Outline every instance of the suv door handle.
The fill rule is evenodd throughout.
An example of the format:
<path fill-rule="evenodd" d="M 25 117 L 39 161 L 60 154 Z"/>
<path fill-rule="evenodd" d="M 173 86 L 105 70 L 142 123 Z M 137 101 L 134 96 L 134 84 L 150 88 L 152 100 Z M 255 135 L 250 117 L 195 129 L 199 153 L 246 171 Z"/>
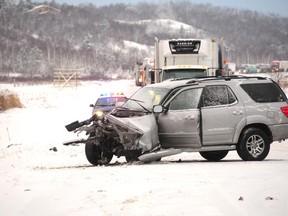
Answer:
<path fill-rule="evenodd" d="M 243 113 L 243 111 L 241 110 L 239 111 L 233 111 L 232 114 L 235 115 L 242 115 Z"/>
<path fill-rule="evenodd" d="M 193 116 L 191 115 L 187 115 L 186 117 L 185 115 L 185 120 L 194 120 L 195 118 L 194 114 Z"/>

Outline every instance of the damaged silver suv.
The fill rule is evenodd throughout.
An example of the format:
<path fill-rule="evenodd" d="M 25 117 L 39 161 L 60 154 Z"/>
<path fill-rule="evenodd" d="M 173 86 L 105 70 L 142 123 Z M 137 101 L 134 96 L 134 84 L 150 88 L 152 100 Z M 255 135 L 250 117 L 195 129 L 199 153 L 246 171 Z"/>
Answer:
<path fill-rule="evenodd" d="M 236 150 L 241 159 L 248 161 L 260 161 L 266 158 L 270 149 L 270 144 L 274 141 L 281 141 L 288 138 L 288 101 L 286 95 L 276 83 L 270 79 L 261 77 L 230 77 L 209 78 L 190 80 L 169 80 L 161 83 L 145 86 L 135 93 L 124 105 L 106 117 L 119 136 L 119 141 L 126 151 L 140 150 L 139 154 L 134 157 L 146 162 L 158 160 L 163 157 L 184 152 L 199 152 L 202 157 L 210 161 L 218 161 L 224 158 L 230 150 Z"/>
<path fill-rule="evenodd" d="M 276 83 L 270 79 L 261 77 L 222 77 L 185 80 L 168 80 L 161 83 L 148 85 L 140 89 L 120 107 L 116 108 L 105 116 L 94 115 L 88 120 L 81 122 L 76 121 L 66 126 L 68 131 L 85 131 L 89 138 L 63 143 L 67 145 L 78 143 L 85 143 L 85 154 L 89 162 L 94 165 L 104 165 L 109 163 L 114 156 L 124 156 L 128 162 L 139 160 L 145 162 L 149 162 L 159 160 L 164 157 L 184 152 L 199 152 L 202 157 L 210 161 L 218 161 L 222 159 L 232 150 L 236 150 L 241 159 L 248 161 L 260 161 L 266 158 L 270 150 L 270 144 L 276 141 L 281 141 L 288 138 L 288 101 L 286 95 Z"/>

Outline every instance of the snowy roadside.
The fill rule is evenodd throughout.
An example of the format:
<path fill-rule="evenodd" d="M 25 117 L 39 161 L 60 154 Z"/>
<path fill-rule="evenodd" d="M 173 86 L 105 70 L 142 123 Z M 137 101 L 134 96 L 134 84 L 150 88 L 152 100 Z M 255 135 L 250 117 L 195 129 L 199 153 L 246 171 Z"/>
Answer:
<path fill-rule="evenodd" d="M 10 88 L 18 94 L 25 108 L 21 109 L 13 109 L 0 114 L 0 185 L 1 189 L 0 198 L 0 215 L 18 216 L 55 215 L 129 215 L 230 215 L 250 215 L 281 216 L 288 215 L 288 208 L 287 204 L 288 196 L 287 188 L 288 168 L 288 141 L 272 144 L 270 153 L 265 161 L 257 162 L 247 162 L 241 161 L 236 152 L 230 152 L 222 162 L 215 163 L 205 161 L 196 153 L 185 153 L 165 158 L 161 162 L 148 164 L 135 163 L 127 164 L 123 158 L 114 158 L 109 166 L 99 167 L 92 167 L 85 157 L 83 145 L 67 147 L 62 145 L 63 141 L 74 139 L 76 135 L 65 130 L 64 125 L 76 120 L 83 120 L 90 117 L 91 111 L 89 104 L 94 103 L 100 92 L 106 89 L 123 88 L 128 96 L 137 90 L 132 80 L 126 81 L 99 83 L 84 83 L 76 89 L 70 88 L 59 90 L 51 85 L 14 87 L 1 85 L 0 88 Z M 53 147 L 57 147 L 57 151 L 49 150 Z"/>

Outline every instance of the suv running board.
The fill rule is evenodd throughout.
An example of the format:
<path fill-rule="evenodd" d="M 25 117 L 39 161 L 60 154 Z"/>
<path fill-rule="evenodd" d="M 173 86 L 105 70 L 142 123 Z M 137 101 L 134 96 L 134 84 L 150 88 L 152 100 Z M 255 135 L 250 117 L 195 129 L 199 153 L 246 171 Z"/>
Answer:
<path fill-rule="evenodd" d="M 192 149 L 188 148 L 178 149 L 166 149 L 155 152 L 144 154 L 138 157 L 138 158 L 141 162 L 148 163 L 159 160 L 164 157 L 174 155 L 179 154 L 183 152 L 193 152 L 212 151 L 234 150 L 236 149 L 236 145 L 231 145 L 227 146 L 221 146 L 213 147 L 215 146 L 209 147 L 204 147 Z"/>

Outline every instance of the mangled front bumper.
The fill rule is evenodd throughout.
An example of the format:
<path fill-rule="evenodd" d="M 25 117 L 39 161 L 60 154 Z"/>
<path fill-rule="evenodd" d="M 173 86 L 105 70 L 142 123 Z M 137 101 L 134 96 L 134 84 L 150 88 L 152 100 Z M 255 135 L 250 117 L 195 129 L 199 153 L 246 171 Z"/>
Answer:
<path fill-rule="evenodd" d="M 118 134 L 120 139 L 120 143 L 123 145 L 125 150 L 132 150 L 141 149 L 142 153 L 151 151 L 151 150 L 156 148 L 159 144 L 158 129 L 156 121 L 154 114 L 146 114 L 148 115 L 121 118 L 110 115 L 105 116 Z"/>

